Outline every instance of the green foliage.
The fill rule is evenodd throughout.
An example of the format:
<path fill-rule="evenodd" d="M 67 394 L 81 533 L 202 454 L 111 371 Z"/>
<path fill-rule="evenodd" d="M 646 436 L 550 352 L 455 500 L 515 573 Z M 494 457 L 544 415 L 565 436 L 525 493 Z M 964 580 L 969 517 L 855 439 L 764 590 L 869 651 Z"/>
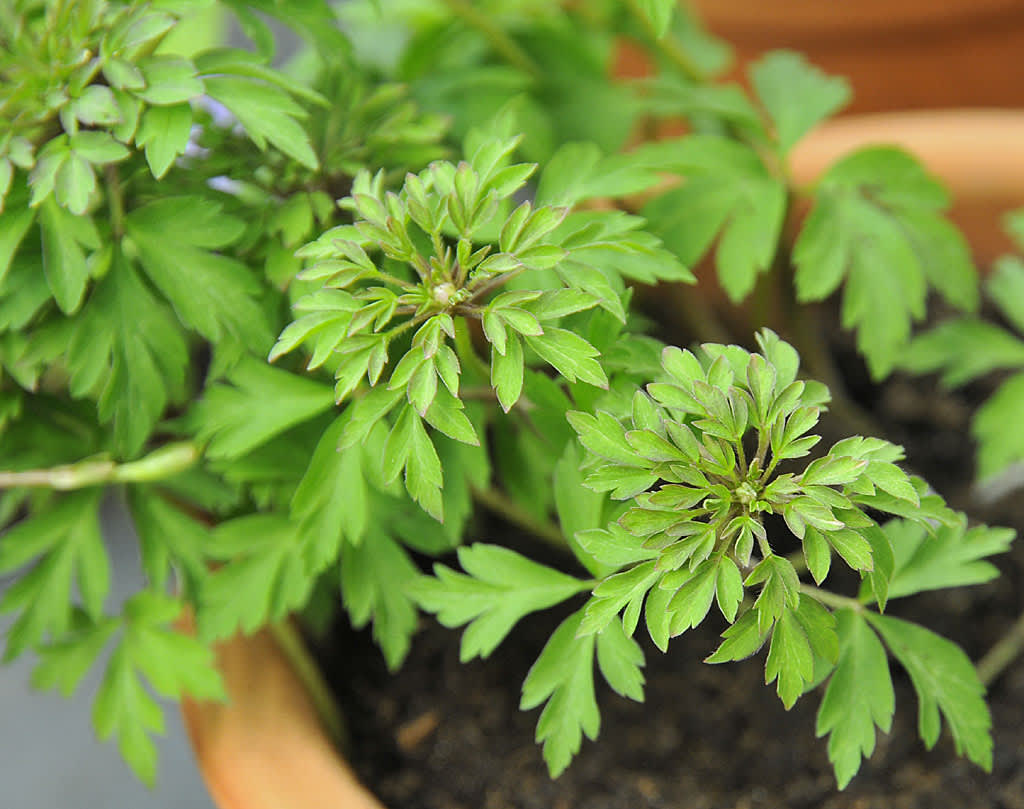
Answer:
<path fill-rule="evenodd" d="M 935 287 L 952 305 L 970 310 L 977 308 L 976 273 L 962 236 L 939 215 L 949 205 L 945 190 L 909 155 L 894 148 L 878 147 L 862 150 L 840 161 L 817 183 L 816 203 L 794 248 L 797 293 L 799 300 L 820 300 L 833 292 L 844 277 L 843 325 L 858 329 L 858 344 L 876 378 L 890 373 L 910 333 L 912 321 L 923 318 L 928 287 Z"/>
<path fill-rule="evenodd" d="M 1024 263 L 1015 256 L 1005 256 L 998 261 L 993 275 L 986 281 L 985 291 L 1012 331 L 974 316 L 950 320 L 915 338 L 901 360 L 901 367 L 916 373 L 942 372 L 942 383 L 950 388 L 964 385 L 997 371 L 1011 371 L 998 388 L 973 415 L 971 432 L 978 444 L 977 475 L 983 480 L 995 478 L 1012 465 L 1024 461 L 1024 430 L 1020 425 L 1019 413 L 1024 405 L 1024 314 L 1020 302 L 1024 293 Z"/>
<path fill-rule="evenodd" d="M 1005 322 L 995 326 L 970 313 L 905 345 L 932 288 L 972 314 L 978 307 L 973 270 L 961 236 L 942 216 L 948 195 L 908 154 L 877 147 L 843 157 L 809 188 L 795 187 L 787 163 L 799 140 L 847 103 L 850 88 L 789 51 L 769 54 L 750 69 L 751 92 L 710 79 L 726 67 L 729 51 L 668 0 L 578 3 L 342 3 L 302 0 L 11 0 L 0 7 L 0 574 L 8 578 L 0 611 L 11 614 L 4 657 L 36 652 L 35 685 L 70 693 L 92 666 L 105 666 L 93 720 L 146 783 L 154 780 L 162 697 L 224 698 L 210 644 L 299 614 L 326 625 L 331 605 L 371 631 L 391 670 L 403 663 L 424 611 L 462 632 L 462 659 L 487 658 L 526 615 L 564 605 L 568 612 L 525 677 L 522 709 L 541 708 L 536 735 L 554 777 L 601 726 L 594 668 L 617 695 L 642 702 L 644 653 L 634 637 L 641 622 L 659 650 L 716 611 L 726 626 L 707 663 L 739 661 L 765 650 L 765 678 L 786 706 L 823 685 L 818 724 L 842 788 L 896 710 L 886 650 L 906 669 L 919 696 L 921 738 L 934 746 L 944 717 L 958 751 L 982 766 L 991 765 L 990 720 L 974 670 L 955 644 L 883 613 L 892 598 L 989 581 L 1014 532 L 972 525 L 902 466 L 903 449 L 877 438 L 854 436 L 821 449 L 815 430 L 831 398 L 824 385 L 800 376 L 798 349 L 762 327 L 755 353 L 724 340 L 685 350 L 672 344 L 718 328 L 715 296 L 696 299 L 680 287 L 712 248 L 718 280 L 733 303 L 758 293 L 757 319 L 823 299 L 843 285 L 843 321 L 876 379 L 900 364 L 962 385 L 999 370 L 1013 373 L 975 418 L 985 478 L 1024 458 L 1019 430 L 1024 343 L 1003 326 L 1024 331 L 1024 269 L 1005 258 L 987 287 Z M 128 505 L 146 584 L 113 615 L 100 505 L 110 495 Z M 532 561 L 512 530 L 480 543 L 479 505 L 566 553 L 563 566 Z M 638 82 L 609 80 L 623 36 L 645 47 L 656 75 Z M 252 47 L 233 47 L 191 17 L 198 9 L 237 23 Z M 687 136 L 637 145 L 638 135 L 683 117 Z M 760 322 L 738 309 L 724 319 L 742 344 Z M 832 592 L 834 561 L 861 579 L 856 594 Z M 299 39 L 293 59 L 277 56 L 276 22 Z M 826 340 L 783 321 L 771 324 L 815 349 Z M 177 631 L 187 614 L 196 636 Z"/>

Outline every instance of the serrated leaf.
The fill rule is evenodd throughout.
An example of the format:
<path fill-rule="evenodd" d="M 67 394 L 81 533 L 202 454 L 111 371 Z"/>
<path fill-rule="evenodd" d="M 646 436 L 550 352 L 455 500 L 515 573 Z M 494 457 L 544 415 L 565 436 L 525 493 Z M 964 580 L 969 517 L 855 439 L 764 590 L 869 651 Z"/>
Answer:
<path fill-rule="evenodd" d="M 145 148 L 146 158 L 154 178 L 159 179 L 163 177 L 175 159 L 184 153 L 189 141 L 193 117 L 191 108 L 187 103 L 168 106 L 148 108 L 142 116 L 135 139 L 137 145 Z"/>
<path fill-rule="evenodd" d="M 519 399 L 522 390 L 524 375 L 524 361 L 522 344 L 519 337 L 510 334 L 507 341 L 504 354 L 498 351 L 498 344 L 492 345 L 491 368 L 491 384 L 494 389 L 503 410 L 507 413 Z"/>
<path fill-rule="evenodd" d="M 891 371 L 909 337 L 912 322 L 923 317 L 928 286 L 930 281 L 946 291 L 961 285 L 963 254 L 948 245 L 935 253 L 934 240 L 951 238 L 941 222 L 935 222 L 949 201 L 942 187 L 929 177 L 915 159 L 892 146 L 861 149 L 837 162 L 821 180 L 815 205 L 794 247 L 797 294 L 801 301 L 825 298 L 846 278 L 842 316 L 843 326 L 856 329 L 858 348 L 866 357 L 872 376 L 879 379 Z M 926 269 L 925 264 L 937 258 L 951 264 L 950 269 Z M 973 294 L 969 299 L 956 301 L 957 305 L 972 307 L 977 299 Z"/>
<path fill-rule="evenodd" d="M 318 443 L 307 468 L 291 500 L 290 513 L 300 526 L 300 533 L 308 537 L 310 552 L 306 555 L 311 571 L 319 571 L 336 559 L 343 539 L 356 546 L 362 542 L 369 525 L 369 494 L 365 474 L 362 448 L 358 445 L 339 452 L 338 443 L 351 415 L 350 410 L 335 420 L 325 432 Z"/>
<path fill-rule="evenodd" d="M 39 210 L 39 222 L 42 236 L 43 266 L 48 284 L 59 307 L 66 315 L 76 311 L 83 299 L 89 275 L 89 271 L 83 247 L 99 247 L 98 243 L 84 245 L 79 238 L 80 229 L 75 228 L 69 220 L 74 218 L 49 198 L 44 200 Z"/>
<path fill-rule="evenodd" d="M 722 633 L 723 641 L 712 655 L 706 658 L 704 662 L 714 664 L 742 660 L 754 654 L 761 648 L 768 637 L 768 632 L 760 629 L 758 616 L 756 610 L 749 610 Z"/>
<path fill-rule="evenodd" d="M 161 590 L 169 583 L 173 570 L 180 569 L 190 586 L 199 586 L 206 571 L 204 563 L 205 547 L 209 539 L 208 529 L 148 486 L 135 485 L 128 488 L 128 501 L 139 542 L 142 566 L 153 589 Z"/>
<path fill-rule="evenodd" d="M 643 686 L 645 681 L 642 671 L 644 656 L 641 647 L 625 633 L 620 622 L 613 621 L 597 637 L 597 657 L 599 669 L 607 682 L 618 694 L 642 703 L 644 698 Z"/>
<path fill-rule="evenodd" d="M 583 611 L 577 611 L 559 625 L 532 666 L 523 685 L 520 709 L 529 710 L 547 701 L 537 725 L 536 740 L 543 743 L 544 757 L 552 778 L 560 775 L 580 748 L 584 732 L 590 740 L 596 738 L 600 727 L 600 715 L 594 691 L 593 663 L 596 640 L 593 635 L 576 637 Z"/>
<path fill-rule="evenodd" d="M 528 559 L 507 548 L 479 543 L 458 548 L 458 559 L 465 573 L 455 571 L 439 563 L 434 564 L 434 577 L 421 577 L 407 590 L 422 609 L 436 614 L 439 622 L 448 627 L 468 625 L 462 636 L 460 659 L 465 662 L 476 657 L 488 657 L 522 617 L 530 613 L 548 608 L 585 589 L 587 584 L 575 578 Z"/>
<path fill-rule="evenodd" d="M 723 137 L 696 134 L 676 141 L 664 150 L 665 168 L 687 176 L 685 184 L 658 197 L 646 206 L 643 212 L 651 230 L 687 265 L 692 265 L 707 251 L 716 235 L 721 232 L 716 260 L 719 280 L 732 301 L 741 301 L 753 288 L 758 274 L 768 269 L 775 254 L 786 208 L 786 197 L 784 187 L 767 172 L 756 153 L 749 147 Z"/>
<path fill-rule="evenodd" d="M 920 626 L 897 618 L 869 613 L 867 618 L 879 632 L 892 652 L 909 673 L 919 701 L 919 730 L 921 737 L 929 749 L 935 745 L 941 729 L 940 710 L 949 727 L 957 753 L 966 756 L 984 770 L 991 771 L 993 748 L 991 733 L 991 717 L 984 699 L 985 689 L 968 657 L 957 645 Z"/>
<path fill-rule="evenodd" d="M 269 366 L 244 356 L 227 375 L 228 384 L 220 383 L 208 387 L 202 399 L 194 405 L 187 418 L 194 427 L 200 440 L 208 442 L 207 453 L 212 458 L 237 458 L 265 443 L 288 428 L 309 420 L 334 406 L 334 396 L 332 387 Z"/>
<path fill-rule="evenodd" d="M 787 710 L 792 707 L 814 675 L 814 664 L 811 648 L 804 630 L 792 610 L 785 610 L 775 623 L 766 664 L 765 679 L 766 684 L 777 681 L 777 692 Z"/>
<path fill-rule="evenodd" d="M 599 352 L 587 341 L 575 333 L 559 328 L 549 327 L 541 337 L 524 335 L 525 342 L 535 353 L 553 367 L 570 382 L 583 381 L 600 388 L 607 388 L 608 380 L 602 367 L 595 357 L 599 356 Z"/>
<path fill-rule="evenodd" d="M 74 397 L 89 396 L 96 399 L 100 423 L 112 423 L 116 446 L 128 458 L 138 453 L 171 402 L 183 396 L 186 370 L 189 364 L 188 346 L 179 324 L 167 307 L 154 297 L 140 279 L 137 273 L 117 250 L 109 273 L 98 285 L 86 305 L 72 323 L 67 356 L 71 370 L 70 391 Z"/>
<path fill-rule="evenodd" d="M 0 601 L 0 613 L 16 612 L 17 616 L 8 631 L 4 659 L 9 661 L 41 643 L 48 634 L 58 640 L 71 626 L 73 601 L 72 580 L 76 581 L 84 610 L 93 621 L 100 619 L 110 584 L 110 568 L 99 525 L 100 489 L 87 489 L 62 496 L 54 505 L 17 523 L 0 537 L 0 575 L 10 573 L 32 562 L 34 566 L 6 589 Z"/>
<path fill-rule="evenodd" d="M 613 462 L 631 466 L 638 465 L 639 457 L 630 450 L 625 438 L 625 430 L 621 423 L 608 413 L 600 411 L 593 415 L 577 411 L 567 412 L 567 419 L 578 435 L 581 443 L 591 452 Z"/>
<path fill-rule="evenodd" d="M 283 515 L 255 513 L 221 522 L 213 529 L 208 549 L 209 556 L 226 562 L 207 577 L 203 585 L 197 617 L 200 636 L 206 640 L 221 639 L 239 631 L 249 635 L 268 622 L 279 620 L 306 603 L 315 580 L 308 575 L 299 527 Z"/>
<path fill-rule="evenodd" d="M 789 51 L 773 51 L 762 58 L 751 67 L 750 75 L 758 97 L 772 118 L 781 153 L 787 153 L 797 141 L 821 121 L 835 113 L 849 101 L 851 94 L 850 85 L 845 79 L 827 76 L 807 62 L 800 54 Z"/>
<path fill-rule="evenodd" d="M 151 733 L 160 734 L 164 731 L 162 709 L 142 684 L 143 676 L 158 694 L 166 698 L 188 695 L 200 700 L 224 700 L 226 694 L 210 648 L 196 639 L 179 633 L 168 625 L 180 615 L 182 604 L 165 595 L 144 591 L 127 600 L 123 612 L 124 635 L 109 661 L 93 706 L 93 721 L 98 737 L 104 739 L 116 734 L 121 753 L 143 782 L 152 785 L 155 781 L 157 752 L 150 738 Z"/>
<path fill-rule="evenodd" d="M 929 590 L 980 584 L 998 576 L 998 568 L 982 559 L 1007 551 L 1016 533 L 1012 529 L 977 526 L 968 530 L 965 526 L 941 526 L 931 535 L 922 524 L 901 520 L 891 520 L 882 527 L 891 540 L 895 558 L 895 571 L 889 586 L 889 598 L 895 598 Z"/>
<path fill-rule="evenodd" d="M 138 249 L 140 261 L 148 277 L 170 302 L 183 322 L 214 343 L 221 342 L 225 333 L 236 337 L 245 345 L 260 353 L 269 348 L 272 338 L 267 316 L 257 300 L 262 291 L 257 278 L 251 269 L 234 258 L 212 252 L 203 248 L 221 246 L 234 240 L 240 232 L 238 220 L 223 214 L 219 205 L 193 196 L 159 200 L 135 210 L 126 217 L 127 230 Z"/>
<path fill-rule="evenodd" d="M 343 602 L 355 628 L 361 628 L 372 620 L 374 638 L 383 653 L 389 669 L 393 671 L 399 667 L 407 654 L 417 623 L 417 610 L 406 589 L 417 575 L 417 569 L 405 550 L 398 543 L 375 527 L 371 527 L 362 541 L 358 544 L 346 543 L 341 549 L 341 589 Z"/>
<path fill-rule="evenodd" d="M 306 131 L 298 121 L 306 117 L 305 111 L 291 99 L 287 93 L 275 86 L 240 76 L 219 75 L 205 78 L 206 92 L 230 110 L 237 118 L 258 147 L 263 148 L 268 141 L 279 150 L 308 168 L 315 170 L 318 166 L 318 160 Z"/>
<path fill-rule="evenodd" d="M 731 623 L 735 620 L 737 610 L 744 594 L 742 579 L 740 572 L 734 562 L 728 557 L 723 557 L 718 567 L 716 583 L 716 600 L 724 618 Z"/>
<path fill-rule="evenodd" d="M 817 736 L 829 735 L 828 756 L 833 765 L 839 789 L 845 788 L 860 767 L 861 758 L 870 756 L 875 749 L 876 726 L 886 733 L 890 731 L 895 705 L 895 697 L 884 648 L 861 614 L 845 609 L 835 612 L 837 633 L 839 640 L 839 654 L 835 669 L 823 697 L 817 717 Z"/>

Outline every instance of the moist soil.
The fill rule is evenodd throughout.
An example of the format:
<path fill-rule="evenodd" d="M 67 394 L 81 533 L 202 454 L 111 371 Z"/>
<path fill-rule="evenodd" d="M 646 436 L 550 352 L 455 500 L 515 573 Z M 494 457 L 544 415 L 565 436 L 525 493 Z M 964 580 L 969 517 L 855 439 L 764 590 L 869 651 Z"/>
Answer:
<path fill-rule="evenodd" d="M 525 713 L 517 709 L 521 682 L 557 623 L 578 603 L 561 612 L 527 617 L 488 660 L 459 663 L 459 634 L 425 617 L 402 670 L 389 675 L 368 634 L 339 626 L 320 656 L 348 721 L 349 757 L 359 775 L 390 809 L 729 809 L 782 806 L 788 809 L 1024 809 L 1024 657 L 991 685 L 988 699 L 994 722 L 995 758 L 991 775 L 958 757 L 947 731 L 932 751 L 925 750 L 918 736 L 916 699 L 908 678 L 895 664 L 896 714 L 890 734 L 878 733 L 876 750 L 844 792 L 837 792 L 824 740 L 815 737 L 815 715 L 822 691 L 808 693 L 788 712 L 764 681 L 764 652 L 747 661 L 715 667 L 701 662 L 719 642 L 714 609 L 704 625 L 673 640 L 667 654 L 659 653 L 640 628 L 636 635 L 646 653 L 646 701 L 641 705 L 616 695 L 596 676 L 602 725 L 598 741 L 584 740 L 580 753 L 558 780 L 550 780 L 533 734 L 540 709 Z M 883 425 L 888 437 L 906 446 L 909 465 L 976 521 L 1012 526 L 1024 535 L 1024 488 L 983 506 L 967 486 L 974 473 L 967 418 L 987 389 L 952 395 L 920 379 L 895 379 L 882 388 L 852 391 Z M 1019 543 L 997 563 L 1004 575 L 986 585 L 927 594 L 890 603 L 889 613 L 915 620 L 959 643 L 975 661 L 1003 634 L 1024 609 L 1024 547 Z M 478 536 L 517 544 L 543 561 L 543 552 L 507 525 L 484 523 Z"/>

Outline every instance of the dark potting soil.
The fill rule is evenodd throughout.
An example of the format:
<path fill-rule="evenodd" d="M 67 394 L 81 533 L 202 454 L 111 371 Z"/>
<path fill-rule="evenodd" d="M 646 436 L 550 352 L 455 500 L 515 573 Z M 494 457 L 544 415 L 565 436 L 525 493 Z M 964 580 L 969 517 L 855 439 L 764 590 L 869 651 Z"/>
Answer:
<path fill-rule="evenodd" d="M 906 675 L 894 664 L 897 707 L 891 734 L 878 733 L 876 750 L 846 791 L 837 792 L 824 740 L 815 737 L 815 715 L 822 692 L 807 693 L 788 713 L 763 679 L 764 653 L 740 663 L 714 667 L 701 662 L 719 643 L 715 610 L 703 626 L 672 641 L 668 654 L 662 654 L 637 630 L 646 655 L 646 703 L 637 704 L 615 694 L 597 677 L 602 730 L 596 743 L 588 740 L 566 772 L 552 782 L 533 737 L 539 709 L 524 714 L 517 707 L 522 680 L 558 621 L 578 603 L 561 613 L 527 617 L 487 661 L 458 662 L 459 634 L 425 618 L 401 672 L 389 674 L 367 633 L 340 628 L 320 654 L 348 722 L 351 761 L 361 778 L 392 809 L 805 809 L 1024 809 L 1024 658 L 992 685 L 988 699 L 994 719 L 995 763 L 990 775 L 957 756 L 946 731 L 933 751 L 926 751 L 918 738 L 916 697 Z M 1024 491 L 981 509 L 966 486 L 974 471 L 966 420 L 974 403 L 936 391 L 920 380 L 894 380 L 871 402 L 874 414 L 881 413 L 889 437 L 907 446 L 909 465 L 976 520 L 1012 526 L 1024 535 Z M 1024 609 L 1024 542 L 997 562 L 1004 575 L 987 585 L 928 594 L 891 603 L 890 612 L 919 622 L 959 643 L 975 661 L 997 640 Z M 482 525 L 480 537 L 494 539 L 496 530 L 514 542 L 516 530 L 491 523 Z"/>

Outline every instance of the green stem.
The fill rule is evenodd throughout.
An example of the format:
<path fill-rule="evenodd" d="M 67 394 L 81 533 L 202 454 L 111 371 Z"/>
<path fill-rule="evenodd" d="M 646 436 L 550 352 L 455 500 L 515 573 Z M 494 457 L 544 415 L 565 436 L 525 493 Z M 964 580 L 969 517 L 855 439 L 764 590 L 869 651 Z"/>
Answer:
<path fill-rule="evenodd" d="M 638 0 L 627 0 L 627 4 L 632 14 L 643 27 L 650 41 L 665 58 L 670 63 L 687 78 L 696 83 L 702 83 L 707 81 L 707 75 L 690 57 L 676 38 L 670 33 L 659 37 L 650 18 L 642 9 Z"/>
<path fill-rule="evenodd" d="M 321 722 L 336 745 L 344 749 L 348 740 L 343 718 L 327 684 L 299 632 L 290 621 L 269 624 L 269 631 L 308 695 Z"/>
<path fill-rule="evenodd" d="M 978 676 L 985 685 L 989 685 L 997 679 L 1000 675 L 1024 650 L 1024 614 L 1022 614 L 1007 633 L 983 656 L 977 665 Z"/>
<path fill-rule="evenodd" d="M 548 544 L 561 550 L 566 551 L 570 549 L 569 543 L 557 526 L 550 522 L 536 517 L 502 492 L 493 488 L 484 489 L 473 486 L 471 491 L 474 499 L 496 514 L 513 524 L 517 525 Z"/>
<path fill-rule="evenodd" d="M 839 372 L 822 339 L 822 332 L 817 323 L 812 305 L 796 305 L 789 308 L 790 322 L 793 327 L 792 340 L 811 376 L 825 384 L 833 395 L 829 405 L 831 413 L 844 422 L 851 431 L 862 435 L 884 437 L 884 431 L 880 424 L 849 397 Z"/>
<path fill-rule="evenodd" d="M 124 234 L 124 226 L 125 210 L 122 187 L 118 170 L 116 164 L 108 164 L 104 170 L 110 215 L 110 220 L 112 232 L 115 238 L 119 240 Z"/>
<path fill-rule="evenodd" d="M 850 597 L 844 596 L 807 584 L 801 583 L 801 592 L 815 599 L 823 604 L 839 609 L 845 608 L 860 612 L 865 611 L 865 606 L 858 600 Z"/>
<path fill-rule="evenodd" d="M 473 344 L 467 321 L 464 317 L 458 317 L 454 319 L 455 327 L 455 347 L 457 355 L 464 368 L 469 367 L 475 373 L 479 375 L 485 384 L 490 383 L 490 367 L 478 354 Z"/>
<path fill-rule="evenodd" d="M 512 65 L 529 74 L 532 78 L 539 79 L 542 75 L 541 69 L 528 53 L 517 43 L 490 17 L 468 0 L 445 0 L 445 3 L 452 12 L 470 26 L 478 30 L 488 41 L 493 49 Z"/>
<path fill-rule="evenodd" d="M 160 447 L 139 460 L 121 464 L 108 460 L 86 459 L 75 463 L 40 469 L 0 472 L 0 489 L 19 487 L 41 487 L 64 491 L 114 483 L 132 483 L 157 481 L 178 474 L 195 464 L 199 457 L 198 449 L 190 442 L 181 442 Z"/>

